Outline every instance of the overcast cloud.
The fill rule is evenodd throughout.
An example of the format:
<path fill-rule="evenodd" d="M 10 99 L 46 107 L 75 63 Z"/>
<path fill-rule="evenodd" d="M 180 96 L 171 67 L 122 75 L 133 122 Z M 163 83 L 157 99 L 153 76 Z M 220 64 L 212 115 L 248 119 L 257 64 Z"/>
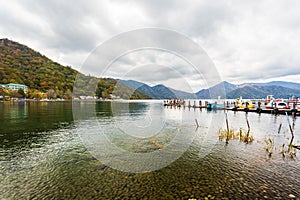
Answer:
<path fill-rule="evenodd" d="M 49 1 L 15 0 L 6 1 L 2 0 L 0 4 L 0 37 L 10 39 L 26 45 L 40 52 L 53 60 L 62 64 L 71 66 L 78 71 L 83 65 L 91 52 L 97 48 L 100 44 L 121 33 L 145 27 L 156 27 L 176 31 L 190 38 L 206 51 L 218 70 L 222 79 L 233 83 L 254 82 L 263 82 L 275 80 L 280 80 L 300 82 L 300 1 L 292 0 L 235 1 L 225 0 L 206 1 L 192 0 L 185 1 L 175 0 L 148 0 L 126 1 L 122 0 L 100 1 L 87 1 L 81 0 L 67 1 L 53 0 Z M 205 86 L 200 74 L 195 73 L 187 64 L 165 53 L 159 54 L 152 51 L 144 51 L 144 53 L 132 53 L 113 63 L 114 70 L 111 70 L 111 75 L 117 78 L 122 76 L 143 81 L 150 84 L 163 83 L 172 87 L 181 88 L 182 84 L 178 80 L 183 77 L 190 85 L 195 92 Z M 124 69 L 130 65 L 135 66 L 135 70 L 130 73 Z M 150 71 L 144 66 L 152 66 Z M 171 69 L 172 73 L 166 69 Z"/>

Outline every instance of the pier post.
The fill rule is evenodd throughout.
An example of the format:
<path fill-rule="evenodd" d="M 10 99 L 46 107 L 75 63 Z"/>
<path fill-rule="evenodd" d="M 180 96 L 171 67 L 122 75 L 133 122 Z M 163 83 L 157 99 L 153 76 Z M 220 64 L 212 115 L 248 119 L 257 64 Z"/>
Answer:
<path fill-rule="evenodd" d="M 188 107 L 190 108 L 191 107 L 190 100 L 188 103 Z"/>
<path fill-rule="evenodd" d="M 293 138 L 294 138 L 294 134 L 292 126 L 291 126 L 287 112 L 286 111 L 286 115 L 289 127 L 292 137 Z"/>
<path fill-rule="evenodd" d="M 258 108 L 255 110 L 260 114 L 262 111 L 261 106 L 261 102 L 259 100 L 258 102 Z"/>
<path fill-rule="evenodd" d="M 200 99 L 199 103 L 199 107 L 202 108 L 202 101 Z"/>
<path fill-rule="evenodd" d="M 276 116 L 279 112 L 279 111 L 277 107 L 277 103 L 275 101 L 274 106 L 274 113 Z"/>
<path fill-rule="evenodd" d="M 194 101 L 194 103 L 193 107 L 196 108 L 196 101 Z"/>
<path fill-rule="evenodd" d="M 237 108 L 238 106 L 237 102 L 234 102 L 234 108 Z"/>
<path fill-rule="evenodd" d="M 228 119 L 227 112 L 225 112 L 226 122 L 227 131 L 226 138 L 226 144 L 228 144 L 229 140 L 229 128 Z"/>
<path fill-rule="evenodd" d="M 296 103 L 294 101 L 293 106 L 294 111 L 296 108 Z"/>

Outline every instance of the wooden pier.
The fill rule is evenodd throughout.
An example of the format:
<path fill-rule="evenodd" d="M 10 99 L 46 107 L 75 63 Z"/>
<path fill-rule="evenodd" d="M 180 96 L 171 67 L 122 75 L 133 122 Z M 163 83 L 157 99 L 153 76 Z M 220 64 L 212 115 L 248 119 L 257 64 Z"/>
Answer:
<path fill-rule="evenodd" d="M 281 114 L 285 115 L 287 113 L 289 115 L 300 116 L 300 111 L 296 109 L 261 109 L 257 108 L 255 109 L 251 109 L 243 108 L 245 109 L 237 108 L 227 108 L 226 110 L 236 111 L 251 112 L 255 112 L 260 114 L 261 113 L 273 114 L 277 115 Z"/>
<path fill-rule="evenodd" d="M 258 107 L 256 108 L 240 108 L 233 106 L 229 106 L 233 104 L 233 103 L 228 101 L 224 102 L 222 107 L 217 107 L 213 108 L 208 104 L 212 104 L 205 100 L 204 105 L 201 100 L 197 101 L 196 100 L 190 101 L 174 99 L 175 100 L 170 100 L 164 101 L 164 106 L 166 107 L 170 107 L 181 108 L 179 107 L 188 108 L 194 108 L 194 109 L 198 108 L 203 109 L 207 109 L 208 111 L 213 110 L 223 110 L 239 112 L 250 112 L 271 114 L 278 115 L 284 115 L 286 114 L 296 116 L 300 116 L 300 109 L 296 109 L 295 104 L 292 109 L 280 109 L 276 108 L 272 109 L 261 108 L 261 102 L 258 102 Z M 217 104 L 215 103 L 217 102 L 213 103 L 213 104 Z"/>
<path fill-rule="evenodd" d="M 191 101 L 187 101 L 187 102 L 184 100 L 175 99 L 173 100 L 165 100 L 164 102 L 164 106 L 167 107 L 182 107 L 186 108 L 184 107 L 191 108 L 198 108 L 202 109 L 203 108 L 207 108 L 208 102 L 209 101 L 205 101 L 203 106 L 201 99 L 200 101 L 197 102 L 199 103 L 197 106 L 196 101 L 195 99 L 193 102 L 193 104 L 191 104 Z"/>

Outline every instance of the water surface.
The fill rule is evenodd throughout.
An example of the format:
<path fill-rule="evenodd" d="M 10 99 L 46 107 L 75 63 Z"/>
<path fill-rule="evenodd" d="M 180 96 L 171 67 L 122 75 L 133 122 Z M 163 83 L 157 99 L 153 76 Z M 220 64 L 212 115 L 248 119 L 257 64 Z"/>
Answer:
<path fill-rule="evenodd" d="M 187 199 L 191 198 L 244 199 L 266 198 L 273 199 L 286 199 L 294 196 L 300 199 L 300 163 L 298 158 L 283 157 L 279 152 L 282 144 L 288 144 L 291 137 L 289 131 L 286 117 L 265 114 L 249 113 L 248 117 L 254 139 L 254 143 L 248 144 L 235 140 L 230 140 L 227 146 L 224 141 L 219 141 L 218 132 L 220 128 L 226 129 L 224 111 L 213 112 L 197 109 L 184 109 L 164 108 L 161 101 L 137 101 L 115 104 L 108 102 L 76 102 L 58 102 L 0 103 L 0 199 L 96 199 Z M 97 160 L 91 152 L 84 136 L 96 136 L 100 132 L 104 133 L 108 140 L 117 147 L 131 153 L 143 154 L 164 150 L 177 137 L 181 139 L 176 141 L 178 145 L 191 142 L 183 153 L 178 156 L 174 161 L 162 168 L 144 173 L 133 173 L 117 170 L 118 164 L 108 167 L 106 162 L 114 160 L 113 152 L 108 158 Z M 228 112 L 229 126 L 237 132 L 240 128 L 247 129 L 244 112 Z M 164 123 L 145 131 L 135 131 L 149 126 L 149 116 L 158 118 Z M 271 158 L 264 148 L 266 147 L 265 139 L 271 139 L 276 143 Z M 299 144 L 299 119 L 295 119 L 294 123 L 295 135 L 294 143 Z M 73 117 L 72 109 L 80 111 L 82 115 Z M 179 150 L 171 147 L 167 152 L 173 155 Z M 137 127 L 128 134 L 126 127 Z M 200 127 L 196 130 L 195 119 L 197 119 Z M 282 126 L 280 134 L 277 133 L 280 122 Z M 134 167 L 135 163 L 125 163 Z"/>

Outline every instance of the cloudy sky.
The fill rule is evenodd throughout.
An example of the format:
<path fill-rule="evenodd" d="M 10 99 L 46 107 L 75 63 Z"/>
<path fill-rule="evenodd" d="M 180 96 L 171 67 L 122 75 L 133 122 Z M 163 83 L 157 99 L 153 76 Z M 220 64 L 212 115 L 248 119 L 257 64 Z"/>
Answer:
<path fill-rule="evenodd" d="M 13 0 L 8 1 L 0 0 L 0 37 L 10 39 L 26 45 L 40 52 L 55 61 L 82 71 L 86 64 L 91 62 L 93 53 L 97 52 L 98 47 L 123 33 L 139 29 L 152 27 L 174 31 L 188 38 L 193 42 L 199 45 L 211 60 L 220 75 L 220 80 L 225 80 L 233 83 L 260 82 L 279 80 L 300 82 L 300 1 L 284 0 L 253 0 L 245 1 L 217 0 L 213 1 L 189 0 L 185 1 L 177 0 L 141 0 L 131 1 L 119 0 L 87 1 L 83 0 L 65 1 L 57 0 L 45 1 L 21 0 L 17 1 Z M 102 66 L 95 75 L 113 76 L 117 78 L 134 79 L 148 83 L 152 85 L 159 83 L 182 89 L 186 89 L 183 79 L 195 92 L 205 86 L 205 79 L 203 82 L 203 74 L 195 72 L 192 66 L 174 52 L 152 49 L 142 49 L 117 56 L 110 65 L 109 69 L 104 74 Z M 117 44 L 111 48 L 106 48 L 107 52 L 114 52 Z M 158 38 L 160 43 L 166 43 L 165 38 Z M 132 43 L 136 38 L 132 37 Z"/>

